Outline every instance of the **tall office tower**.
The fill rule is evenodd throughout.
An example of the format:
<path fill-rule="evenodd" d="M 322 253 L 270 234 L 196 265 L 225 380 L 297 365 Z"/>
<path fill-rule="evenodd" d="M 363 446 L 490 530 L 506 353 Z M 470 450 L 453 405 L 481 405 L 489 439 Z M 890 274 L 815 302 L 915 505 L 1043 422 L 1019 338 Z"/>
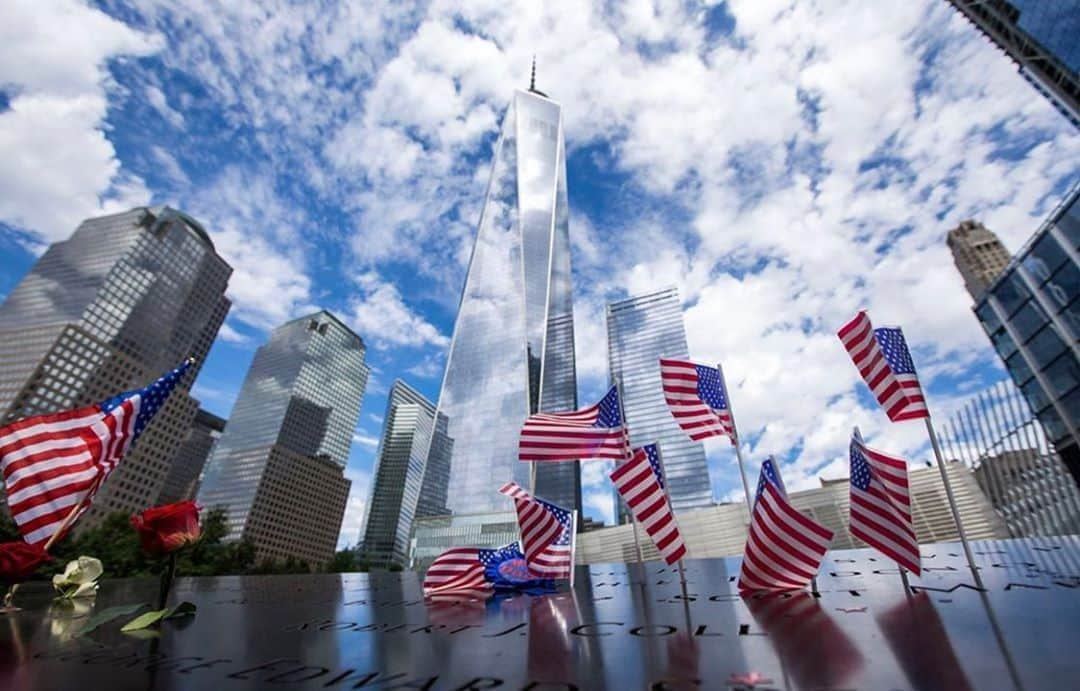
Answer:
<path fill-rule="evenodd" d="M 632 443 L 636 447 L 655 442 L 659 443 L 672 504 L 677 512 L 713 505 L 712 492 L 703 444 L 691 440 L 675 421 L 664 399 L 658 362 L 661 357 L 688 358 L 688 347 L 678 289 L 671 287 L 607 304 L 607 331 L 609 372 L 614 380 L 621 380 L 623 403 Z M 615 496 L 619 523 L 628 520 L 623 503 Z"/>
<path fill-rule="evenodd" d="M 157 504 L 165 504 L 194 498 L 197 493 L 200 476 L 214 444 L 220 437 L 226 425 L 225 420 L 201 408 L 197 412 L 186 436 L 171 463 L 158 499 Z"/>
<path fill-rule="evenodd" d="M 1080 0 L 948 0 L 951 4 L 1011 58 L 1016 63 L 1021 74 L 1067 118 L 1076 126 L 1080 128 L 1080 40 Z"/>
<path fill-rule="evenodd" d="M 977 316 L 1014 381 L 1024 395 L 1046 434 L 1074 479 L 1080 485 L 1080 188 L 1078 184 L 1040 227 L 973 308 Z"/>
<path fill-rule="evenodd" d="M 431 438 L 434 427 L 436 436 L 444 431 L 434 426 L 436 407 L 422 395 L 400 379 L 393 384 L 388 400 L 366 516 L 363 544 L 363 554 L 372 566 L 404 566 L 407 561 L 413 519 L 418 515 L 424 480 L 427 475 L 434 484 L 440 473 L 425 474 L 429 446 L 437 455 L 443 441 Z M 427 511 L 440 512 L 439 500 L 435 495 L 433 509 L 425 507 Z M 441 504 L 445 504 L 446 488 L 444 475 Z M 434 491 L 434 485 L 428 491 Z"/>
<path fill-rule="evenodd" d="M 972 220 L 966 220 L 947 233 L 947 243 L 952 253 L 954 262 L 962 277 L 969 293 L 974 300 L 978 300 L 989 286 L 1005 268 L 1009 263 L 1011 256 L 1003 244 L 995 234 L 980 223 Z"/>
<path fill-rule="evenodd" d="M 142 387 L 190 355 L 196 362 L 130 452 L 111 475 L 76 528 L 85 531 L 113 511 L 132 513 L 156 503 L 171 463 L 196 414 L 198 403 L 187 393 L 231 305 L 224 295 L 231 268 L 216 252 L 210 237 L 198 222 L 177 210 L 141 208 L 84 221 L 69 239 L 53 244 L 0 305 L 0 422 L 99 402 L 126 390 Z"/>
<path fill-rule="evenodd" d="M 286 558 L 293 555 L 319 567 L 333 556 L 351 484 L 343 475 L 370 369 L 365 362 L 366 348 L 361 338 L 329 312 L 323 310 L 279 326 L 256 352 L 224 432 L 211 453 L 198 496 L 200 503 L 209 508 L 220 507 L 227 509 L 228 539 L 248 539 L 255 543 L 259 557 Z"/>
<path fill-rule="evenodd" d="M 533 87 L 528 91 L 516 91 L 504 117 L 495 151 L 492 172 L 461 300 L 437 410 L 447 419 L 450 448 L 448 508 L 455 514 L 508 511 L 508 501 L 496 489 L 510 479 L 529 487 L 529 467 L 517 460 L 519 427 L 533 412 L 571 410 L 577 407 L 567 190 L 561 107 Z M 539 464 L 535 493 L 569 509 L 581 509 L 580 471 L 578 462 Z"/>

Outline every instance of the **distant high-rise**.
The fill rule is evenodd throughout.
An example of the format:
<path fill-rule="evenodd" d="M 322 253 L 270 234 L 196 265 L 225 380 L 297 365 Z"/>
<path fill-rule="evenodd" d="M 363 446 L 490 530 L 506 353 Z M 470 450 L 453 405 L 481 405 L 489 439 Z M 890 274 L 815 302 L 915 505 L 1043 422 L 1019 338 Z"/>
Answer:
<path fill-rule="evenodd" d="M 947 243 L 952 252 L 954 262 L 962 277 L 969 293 L 974 300 L 978 300 L 989 286 L 1005 268 L 1011 259 L 1011 255 L 997 236 L 980 223 L 972 220 L 966 220 L 947 233 Z"/>
<path fill-rule="evenodd" d="M 437 484 L 438 471 L 425 474 L 429 446 L 438 458 L 438 449 L 445 447 L 443 440 L 431 440 L 435 417 L 435 407 L 428 399 L 403 381 L 397 380 L 393 384 L 387 403 L 382 435 L 376 458 L 362 544 L 363 556 L 374 566 L 403 566 L 407 563 L 413 519 L 419 514 L 424 477 Z M 436 514 L 445 512 L 436 496 L 432 507 L 425 507 L 425 512 Z M 443 474 L 441 504 L 445 506 L 446 496 L 445 473 Z M 435 435 L 446 433 L 436 427 Z"/>
<path fill-rule="evenodd" d="M 188 392 L 229 309 L 230 301 L 223 295 L 232 269 L 216 252 L 209 235 L 197 221 L 179 211 L 166 207 L 154 209 L 142 208 L 83 221 L 68 240 L 52 244 L 0 306 L 0 422 L 99 402 L 126 390 L 143 386 L 191 355 L 196 362 L 130 452 L 105 483 L 76 530 L 91 528 L 112 511 L 131 513 L 156 504 L 170 465 L 199 408 Z"/>
<path fill-rule="evenodd" d="M 1010 375 L 1023 394 L 1046 434 L 1075 480 L 1080 484 L 1080 188 L 1078 184 L 1048 218 L 977 302 L 974 310 Z"/>
<path fill-rule="evenodd" d="M 498 487 L 511 479 L 529 487 L 529 466 L 517 460 L 518 433 L 524 420 L 533 412 L 570 410 L 577 407 L 566 170 L 561 106 L 533 88 L 516 92 L 505 115 L 495 149 L 492 172 L 457 317 L 437 410 L 446 417 L 450 449 L 448 507 L 453 513 L 506 512 L 508 500 L 497 492 Z M 579 462 L 539 464 L 535 493 L 570 509 L 581 509 Z"/>
<path fill-rule="evenodd" d="M 1076 126 L 1080 128 L 1080 40 L 1080 0 L 948 0 L 957 9 L 1016 63 L 1021 74 Z"/>
<path fill-rule="evenodd" d="M 630 428 L 632 445 L 636 447 L 655 442 L 660 446 L 672 504 L 677 511 L 707 507 L 714 504 L 704 448 L 701 442 L 692 441 L 674 420 L 664 399 L 660 375 L 659 358 L 666 357 L 686 359 L 689 355 L 681 304 L 677 288 L 672 287 L 610 303 L 607 307 L 607 330 L 609 371 L 613 380 L 621 380 L 624 410 Z M 628 520 L 623 504 L 616 495 L 619 523 Z"/>
<path fill-rule="evenodd" d="M 366 348 L 361 338 L 325 309 L 275 328 L 268 342 L 257 350 L 226 427 L 210 456 L 198 496 L 200 503 L 209 508 L 222 507 L 227 510 L 228 539 L 248 538 L 256 545 L 259 556 L 276 558 L 299 557 L 314 566 L 326 562 L 334 553 L 351 483 L 343 475 L 370 368 L 365 362 Z"/>
<path fill-rule="evenodd" d="M 186 436 L 171 463 L 158 499 L 157 504 L 165 504 L 194 498 L 198 491 L 199 477 L 214 445 L 225 428 L 225 420 L 203 409 L 198 409 Z"/>

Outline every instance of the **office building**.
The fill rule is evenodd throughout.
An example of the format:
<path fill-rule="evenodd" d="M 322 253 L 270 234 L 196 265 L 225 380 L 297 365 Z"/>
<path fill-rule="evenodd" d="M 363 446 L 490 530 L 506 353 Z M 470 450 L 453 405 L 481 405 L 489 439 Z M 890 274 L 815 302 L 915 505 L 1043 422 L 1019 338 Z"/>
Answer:
<path fill-rule="evenodd" d="M 223 507 L 227 512 L 228 540 L 247 539 L 255 544 L 259 557 L 282 559 L 293 556 L 319 567 L 333 556 L 351 484 L 343 475 L 369 373 L 363 340 L 325 309 L 289 322 L 274 330 L 267 343 L 258 348 L 225 428 L 207 463 L 198 501 L 207 508 Z"/>
<path fill-rule="evenodd" d="M 532 412 L 571 410 L 577 408 L 566 169 L 561 106 L 533 87 L 526 91 L 516 91 L 505 114 L 495 149 L 492 171 L 457 316 L 438 405 L 439 412 L 446 417 L 450 452 L 448 507 L 454 513 L 502 512 L 508 509 L 508 500 L 496 491 L 500 485 L 513 479 L 527 488 L 530 484 L 528 465 L 517 460 L 519 427 Z M 581 509 L 580 471 L 578 462 L 539 464 L 535 493 L 568 509 Z"/>
<path fill-rule="evenodd" d="M 1005 268 L 1011 259 L 1011 255 L 997 236 L 980 223 L 972 220 L 966 220 L 947 233 L 947 243 L 952 253 L 955 264 L 964 281 L 965 287 L 974 300 L 978 300 L 989 286 Z"/>
<path fill-rule="evenodd" d="M 69 239 L 52 244 L 0 306 L 0 418 L 3 422 L 100 402 L 121 392 L 144 386 L 190 356 L 196 361 L 127 456 L 107 480 L 75 530 L 85 530 L 99 524 L 104 515 L 116 511 L 132 513 L 155 505 L 163 487 L 169 468 L 196 415 L 198 404 L 188 392 L 231 305 L 224 295 L 232 268 L 218 255 L 206 230 L 194 219 L 172 208 L 139 208 L 82 222 Z"/>
<path fill-rule="evenodd" d="M 1050 215 L 976 304 L 974 310 L 1014 382 L 1039 420 L 1046 435 L 1074 479 L 1080 483 L 1080 338 L 1080 190 L 1079 184 Z"/>
<path fill-rule="evenodd" d="M 655 443 L 659 444 L 673 508 L 678 512 L 710 506 L 713 502 L 705 451 L 702 442 L 692 441 L 678 425 L 670 411 L 664 397 L 660 375 L 659 359 L 663 357 L 687 359 L 689 355 L 681 304 L 677 288 L 671 287 L 609 303 L 606 312 L 609 371 L 613 381 L 621 381 L 624 410 L 629 427 L 632 447 Z M 629 519 L 624 505 L 616 493 L 615 499 L 619 523 Z"/>
<path fill-rule="evenodd" d="M 213 446 L 225 428 L 225 420 L 201 408 L 197 412 L 188 431 L 170 465 L 157 503 L 160 505 L 194 498 L 197 494 L 199 479 Z"/>
<path fill-rule="evenodd" d="M 1048 99 L 1057 110 L 1076 126 L 1080 128 L 1080 40 L 1080 0 L 948 0 L 954 7 L 1012 59 L 1023 77 Z"/>
<path fill-rule="evenodd" d="M 367 503 L 361 555 L 373 567 L 403 566 L 407 563 L 412 526 L 419 510 L 429 448 L 439 449 L 442 442 L 431 440 L 435 418 L 435 407 L 427 398 L 403 381 L 398 380 L 393 383 L 387 403 L 382 435 L 377 453 L 369 499 Z M 445 513 L 445 474 L 433 472 L 428 475 L 433 486 L 442 475 L 442 502 L 436 498 L 426 512 Z"/>
<path fill-rule="evenodd" d="M 744 503 L 739 502 L 682 512 L 679 517 L 679 526 L 691 559 L 741 555 L 746 541 L 746 511 Z M 909 483 L 915 532 L 919 543 L 958 541 L 959 537 L 938 469 L 911 465 L 909 469 Z M 792 505 L 835 532 L 830 549 L 858 548 L 867 546 L 849 533 L 850 488 L 848 479 L 822 480 L 820 488 L 791 492 L 789 496 Z M 947 464 L 948 474 L 967 536 L 971 540 L 1008 537 L 1006 528 L 980 490 L 973 473 L 960 462 Z M 636 561 L 633 526 L 626 524 L 578 535 L 575 562 L 579 564 L 588 564 Z M 641 530 L 641 548 L 646 561 L 660 560 L 659 554 L 646 534 Z"/>

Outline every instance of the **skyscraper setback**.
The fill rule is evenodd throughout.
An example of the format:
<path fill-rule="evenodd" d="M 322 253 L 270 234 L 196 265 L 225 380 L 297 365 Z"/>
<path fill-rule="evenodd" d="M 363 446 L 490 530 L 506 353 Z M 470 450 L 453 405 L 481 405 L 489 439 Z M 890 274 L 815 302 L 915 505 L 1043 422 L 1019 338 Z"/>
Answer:
<path fill-rule="evenodd" d="M 86 405 L 144 385 L 191 356 L 196 362 L 129 454 L 108 479 L 77 529 L 93 527 L 108 512 L 141 510 L 156 503 L 173 458 L 199 406 L 187 393 L 231 305 L 224 294 L 232 268 L 218 255 L 207 232 L 195 219 L 172 208 L 141 208 L 83 221 L 68 240 L 53 244 L 0 305 L 0 418 L 2 422 Z"/>
<path fill-rule="evenodd" d="M 624 408 L 631 435 L 631 443 L 635 448 L 656 442 L 661 450 L 672 505 L 678 511 L 707 507 L 714 503 L 703 444 L 691 440 L 675 421 L 664 398 L 660 374 L 659 359 L 663 357 L 688 359 L 688 348 L 678 289 L 671 287 L 610 303 L 607 308 L 607 325 L 609 372 L 615 381 L 621 381 Z M 617 517 L 623 522 L 625 508 L 616 496 Z"/>
<path fill-rule="evenodd" d="M 259 556 L 277 558 L 298 557 L 319 566 L 333 556 L 351 483 L 343 475 L 369 373 L 363 340 L 326 310 L 285 323 L 273 331 L 268 342 L 258 349 L 226 426 L 207 463 L 199 500 L 205 507 L 221 507 L 227 510 L 228 539 L 248 538 L 255 543 Z"/>
<path fill-rule="evenodd" d="M 504 117 L 495 151 L 491 176 L 459 308 L 438 405 L 439 413 L 446 416 L 450 450 L 448 504 L 453 513 L 506 512 L 508 501 L 493 490 L 510 479 L 529 487 L 529 468 L 517 460 L 518 431 L 529 413 L 576 409 L 576 384 L 565 149 L 560 105 L 533 88 L 516 92 Z M 567 508 L 581 508 L 579 462 L 541 464 L 537 471 L 536 494 Z"/>

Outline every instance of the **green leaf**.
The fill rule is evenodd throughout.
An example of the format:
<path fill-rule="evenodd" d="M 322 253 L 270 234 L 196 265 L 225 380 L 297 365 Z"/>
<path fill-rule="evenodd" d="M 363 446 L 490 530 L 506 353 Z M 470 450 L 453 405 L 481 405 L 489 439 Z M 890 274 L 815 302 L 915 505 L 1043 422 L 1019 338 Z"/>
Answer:
<path fill-rule="evenodd" d="M 121 628 L 121 632 L 128 632 L 143 629 L 157 622 L 169 614 L 170 609 L 164 609 L 150 611 L 140 615 L 126 624 Z"/>
<path fill-rule="evenodd" d="M 184 601 L 179 604 L 166 614 L 162 619 L 172 619 L 179 618 L 195 614 L 197 607 L 192 602 Z"/>
<path fill-rule="evenodd" d="M 73 633 L 73 637 L 79 637 L 87 634 L 99 627 L 121 616 L 130 614 L 145 606 L 146 603 L 138 603 L 134 604 L 122 605 L 105 609 L 89 617 L 79 629 Z"/>

